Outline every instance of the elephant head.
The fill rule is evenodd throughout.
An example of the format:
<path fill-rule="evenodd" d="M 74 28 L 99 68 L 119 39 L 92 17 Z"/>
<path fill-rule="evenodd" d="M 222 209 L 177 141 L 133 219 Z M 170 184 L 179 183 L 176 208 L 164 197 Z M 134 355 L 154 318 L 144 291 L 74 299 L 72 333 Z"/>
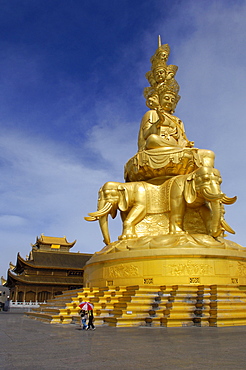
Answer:
<path fill-rule="evenodd" d="M 207 205 L 210 207 L 212 215 L 207 230 L 209 234 L 215 237 L 219 236 L 223 230 L 225 230 L 231 233 L 235 233 L 233 229 L 228 225 L 224 219 L 224 208 L 223 204 L 232 204 L 236 201 L 237 197 L 229 198 L 221 191 L 220 187 L 222 180 L 220 173 L 217 169 L 210 167 L 201 167 L 195 171 L 187 176 L 184 185 L 184 199 L 188 205 L 201 205 L 206 201 Z M 201 215 L 204 220 L 206 225 L 208 224 L 205 213 L 203 212 L 204 208 L 201 208 Z"/>
<path fill-rule="evenodd" d="M 99 220 L 100 227 L 102 232 L 105 244 L 110 244 L 110 237 L 108 227 L 108 214 L 114 219 L 117 214 L 117 209 L 123 212 L 127 211 L 129 207 L 129 192 L 126 184 L 114 182 L 108 182 L 99 190 L 98 205 L 98 211 L 91 213 L 89 213 L 89 217 L 84 217 L 85 220 L 90 221 L 94 221 Z"/>

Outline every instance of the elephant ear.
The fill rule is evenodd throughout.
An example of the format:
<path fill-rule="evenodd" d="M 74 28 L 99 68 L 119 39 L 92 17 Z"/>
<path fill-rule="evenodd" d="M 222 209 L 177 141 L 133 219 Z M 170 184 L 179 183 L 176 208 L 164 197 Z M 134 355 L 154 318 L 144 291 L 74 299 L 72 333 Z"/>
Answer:
<path fill-rule="evenodd" d="M 118 186 L 119 196 L 119 201 L 118 205 L 120 210 L 122 211 L 126 211 L 128 209 L 129 205 L 129 200 L 127 188 L 122 185 L 120 185 Z"/>
<path fill-rule="evenodd" d="M 187 177 L 184 184 L 184 195 L 185 201 L 189 204 L 193 203 L 196 199 L 196 192 L 195 185 L 194 174 L 192 174 Z"/>

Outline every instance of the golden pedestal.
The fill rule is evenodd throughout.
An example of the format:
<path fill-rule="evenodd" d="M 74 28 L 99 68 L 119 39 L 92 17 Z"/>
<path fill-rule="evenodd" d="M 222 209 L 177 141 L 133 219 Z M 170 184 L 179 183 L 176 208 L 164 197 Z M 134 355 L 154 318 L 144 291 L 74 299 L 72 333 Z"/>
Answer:
<path fill-rule="evenodd" d="M 185 234 L 181 235 L 167 235 L 151 237 L 142 237 L 135 240 L 118 241 L 106 246 L 99 252 L 95 253 L 91 259 L 87 262 L 84 278 L 85 286 L 90 287 L 142 285 L 172 285 L 176 284 L 180 285 L 195 284 L 200 285 L 225 284 L 246 285 L 246 249 L 235 243 L 219 237 L 217 241 L 212 237 L 202 234 Z"/>

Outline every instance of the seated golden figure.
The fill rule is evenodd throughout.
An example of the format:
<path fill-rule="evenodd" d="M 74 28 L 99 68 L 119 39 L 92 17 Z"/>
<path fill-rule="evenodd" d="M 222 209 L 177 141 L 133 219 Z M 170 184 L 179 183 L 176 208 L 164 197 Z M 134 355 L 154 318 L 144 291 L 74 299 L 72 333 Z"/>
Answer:
<path fill-rule="evenodd" d="M 144 94 L 146 99 L 146 103 L 150 110 L 146 112 L 141 121 L 138 139 L 138 153 L 127 162 L 125 166 L 125 181 L 137 181 L 146 180 L 160 176 L 168 178 L 172 176 L 190 173 L 201 166 L 214 167 L 214 152 L 207 150 L 194 148 L 194 142 L 188 140 L 185 131 L 183 123 L 179 118 L 173 115 L 177 104 L 180 98 L 178 94 L 179 86 L 174 77 L 178 67 L 172 65 L 166 66 L 167 57 L 165 60 L 159 59 L 160 52 L 157 51 L 151 59 L 152 63 L 152 70 L 145 75 L 152 86 L 145 89 Z M 161 45 L 159 49 L 166 51 L 166 45 Z"/>

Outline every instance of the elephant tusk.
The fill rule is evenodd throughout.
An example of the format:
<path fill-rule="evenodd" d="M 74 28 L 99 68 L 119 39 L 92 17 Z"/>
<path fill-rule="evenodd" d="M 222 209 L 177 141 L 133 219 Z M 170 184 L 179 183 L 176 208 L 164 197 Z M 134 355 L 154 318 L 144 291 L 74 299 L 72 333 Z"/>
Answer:
<path fill-rule="evenodd" d="M 117 213 L 117 207 L 115 204 L 114 208 L 113 206 L 110 212 L 112 219 L 114 219 L 116 217 Z"/>
<path fill-rule="evenodd" d="M 109 202 L 107 202 L 104 206 L 104 207 L 97 211 L 92 213 L 87 214 L 92 217 L 97 217 L 95 218 L 101 217 L 107 214 L 108 214 L 111 209 L 113 205 Z"/>
<path fill-rule="evenodd" d="M 233 198 L 227 197 L 225 194 L 222 199 L 222 203 L 224 204 L 228 204 L 227 205 L 235 203 L 237 199 L 237 196 L 231 197 Z"/>
<path fill-rule="evenodd" d="M 206 188 L 202 188 L 201 191 L 202 194 L 205 199 L 209 201 L 213 201 L 218 200 L 224 197 L 225 195 L 223 193 L 215 194 L 210 193 Z"/>
<path fill-rule="evenodd" d="M 235 234 L 235 232 L 224 219 L 221 221 L 221 223 L 222 227 L 228 232 L 234 234 Z"/>
<path fill-rule="evenodd" d="M 99 218 L 93 217 L 89 217 L 91 216 L 87 217 L 85 217 L 83 218 L 87 221 L 95 221 Z"/>
<path fill-rule="evenodd" d="M 221 234 L 222 230 L 220 228 L 219 231 L 218 229 L 216 233 L 215 231 L 212 235 L 215 239 L 216 238 Z"/>

